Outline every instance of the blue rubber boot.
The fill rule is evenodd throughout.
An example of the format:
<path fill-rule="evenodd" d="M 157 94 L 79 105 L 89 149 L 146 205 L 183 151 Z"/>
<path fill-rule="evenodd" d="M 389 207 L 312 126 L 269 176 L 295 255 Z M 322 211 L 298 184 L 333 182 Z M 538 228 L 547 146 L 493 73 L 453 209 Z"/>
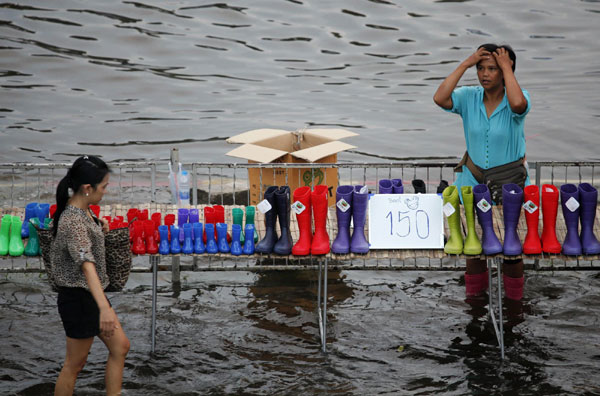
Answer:
<path fill-rule="evenodd" d="M 181 252 L 181 248 L 179 240 L 180 228 L 174 225 L 171 225 L 170 232 L 171 230 L 171 239 L 170 250 L 172 254 L 180 254 Z"/>
<path fill-rule="evenodd" d="M 170 254 L 169 234 L 169 230 L 167 225 L 161 225 L 158 227 L 159 235 L 160 235 L 159 252 L 162 255 L 166 255 Z"/>
<path fill-rule="evenodd" d="M 197 222 L 192 224 L 193 232 L 194 236 L 198 236 L 194 239 L 194 253 L 199 254 L 201 254 L 205 252 L 205 245 L 204 245 L 202 236 L 203 234 L 203 223 L 202 223 Z"/>
<path fill-rule="evenodd" d="M 242 254 L 242 247 L 240 239 L 241 233 L 241 225 L 237 224 L 233 224 L 232 227 L 232 233 L 231 254 L 237 256 L 238 256 Z"/>
<path fill-rule="evenodd" d="M 254 224 L 246 224 L 244 231 L 246 237 L 245 242 L 243 246 L 242 253 L 246 255 L 250 255 L 254 254 L 255 249 L 254 242 L 254 237 L 255 229 Z"/>
<path fill-rule="evenodd" d="M 190 223 L 184 223 L 183 226 L 184 236 L 184 240 L 182 248 L 182 252 L 185 254 L 193 254 L 194 252 L 194 245 L 192 239 L 192 224 Z"/>
<path fill-rule="evenodd" d="M 391 179 L 393 189 L 392 192 L 394 194 L 402 194 L 404 193 L 403 184 L 401 179 Z"/>
<path fill-rule="evenodd" d="M 36 217 L 37 217 L 37 211 L 38 203 L 30 203 L 26 205 L 25 210 L 25 216 L 22 227 L 21 232 L 21 237 L 24 238 L 28 238 L 29 236 L 29 219 Z"/>
<path fill-rule="evenodd" d="M 227 241 L 227 231 L 228 227 L 226 223 L 218 223 L 216 224 L 217 232 L 217 236 L 218 240 L 217 242 L 219 251 L 222 253 L 229 253 L 230 251 L 230 247 Z"/>
<path fill-rule="evenodd" d="M 389 179 L 383 179 L 379 180 L 379 186 L 378 193 L 381 194 L 392 194 L 393 192 L 393 184 L 391 180 Z"/>
<path fill-rule="evenodd" d="M 219 249 L 217 244 L 215 240 L 215 225 L 210 223 L 206 223 L 204 227 L 205 227 L 205 232 L 207 236 L 206 248 L 206 252 L 210 254 L 215 254 L 219 252 Z"/>

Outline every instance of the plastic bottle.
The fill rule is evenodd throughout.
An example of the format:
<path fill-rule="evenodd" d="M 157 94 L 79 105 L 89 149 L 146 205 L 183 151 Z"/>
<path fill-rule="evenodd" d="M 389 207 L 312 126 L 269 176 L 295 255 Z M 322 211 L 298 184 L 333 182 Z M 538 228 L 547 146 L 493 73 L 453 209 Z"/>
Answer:
<path fill-rule="evenodd" d="M 179 173 L 179 199 L 180 205 L 187 205 L 189 202 L 189 191 L 190 187 L 189 182 L 189 175 L 187 171 L 183 170 Z"/>

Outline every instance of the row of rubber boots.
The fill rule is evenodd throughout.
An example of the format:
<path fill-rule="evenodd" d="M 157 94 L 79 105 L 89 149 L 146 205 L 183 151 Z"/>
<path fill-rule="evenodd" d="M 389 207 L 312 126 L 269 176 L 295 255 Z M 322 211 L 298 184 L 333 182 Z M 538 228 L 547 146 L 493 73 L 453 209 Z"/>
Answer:
<path fill-rule="evenodd" d="M 56 209 L 56 205 L 32 203 L 28 203 L 25 209 L 25 217 L 22 222 L 19 216 L 6 215 L 2 217 L 0 224 L 0 255 L 9 255 L 14 257 L 23 255 L 30 256 L 39 256 L 41 253 L 39 239 L 36 227 L 39 228 L 46 228 L 50 223 L 51 217 Z M 27 239 L 27 244 L 24 243 L 23 239 Z"/>
<path fill-rule="evenodd" d="M 132 253 L 137 254 L 201 254 L 230 253 L 234 255 L 248 254 L 254 254 L 255 229 L 254 224 L 255 207 L 250 206 L 246 207 L 246 225 L 242 233 L 243 210 L 238 208 L 233 209 L 234 224 L 232 226 L 232 233 L 228 233 L 228 226 L 225 222 L 224 206 L 219 205 L 204 207 L 204 223 L 199 222 L 199 209 L 190 209 L 184 208 L 178 209 L 177 226 L 175 222 L 176 218 L 174 214 L 165 215 L 163 225 L 160 213 L 154 213 L 148 221 L 148 210 L 140 211 L 131 208 L 127 214 L 128 220 L 131 224 L 130 235 L 132 242 Z"/>
<path fill-rule="evenodd" d="M 538 231 L 540 212 L 540 193 L 538 185 L 530 185 L 522 189 L 517 184 L 505 184 L 502 189 L 504 229 L 504 244 L 500 243 L 494 231 L 493 224 L 492 203 L 488 187 L 483 184 L 461 187 L 467 227 L 466 236 L 463 240 L 460 216 L 460 201 L 457 186 L 449 186 L 443 191 L 444 206 L 450 205 L 454 210 L 446 211 L 450 235 L 444 249 L 449 254 L 477 255 L 481 254 L 490 255 L 501 253 L 505 255 L 536 254 L 543 253 L 573 255 L 592 255 L 600 253 L 600 244 L 594 234 L 593 230 L 598 197 L 598 191 L 589 183 L 581 183 L 578 187 L 573 184 L 565 184 L 560 187 L 560 199 L 567 232 L 562 248 L 556 236 L 556 219 L 558 210 L 559 190 L 554 185 L 543 184 L 541 194 L 541 202 L 543 230 L 541 239 Z M 522 246 L 517 231 L 522 206 L 524 210 L 528 230 Z M 479 223 L 482 229 L 481 243 L 475 231 L 474 212 L 476 212 Z M 578 231 L 581 223 L 581 232 Z"/>

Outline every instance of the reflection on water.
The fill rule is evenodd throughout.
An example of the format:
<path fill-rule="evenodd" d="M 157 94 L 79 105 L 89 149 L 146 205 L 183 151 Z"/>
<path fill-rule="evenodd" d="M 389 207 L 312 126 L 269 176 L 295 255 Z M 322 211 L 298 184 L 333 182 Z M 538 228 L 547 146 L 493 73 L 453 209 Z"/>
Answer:
<path fill-rule="evenodd" d="M 494 331 L 487 317 L 487 298 L 464 302 L 464 287 L 457 272 L 331 271 L 328 289 L 328 353 L 321 354 L 316 313 L 317 273 L 312 271 L 283 272 L 274 271 L 257 274 L 237 272 L 194 273 L 183 272 L 180 294 L 172 293 L 169 273 L 159 273 L 157 352 L 150 355 L 151 274 L 133 274 L 124 293 L 112 293 L 111 300 L 133 345 L 126 364 L 124 387 L 128 395 L 237 394 L 295 394 L 336 393 L 357 395 L 385 393 L 416 394 L 500 394 L 563 395 L 597 394 L 600 390 L 598 361 L 600 336 L 596 330 L 600 315 L 599 275 L 588 272 L 528 273 L 523 306 L 512 306 L 505 300 L 506 361 L 501 361 Z M 0 394 L 49 395 L 63 359 L 64 338 L 53 292 L 36 274 L 6 276 L 0 285 L 0 342 L 2 346 Z M 105 356 L 105 348 L 96 341 L 77 386 L 78 395 L 102 394 Z"/>
<path fill-rule="evenodd" d="M 508 42 L 518 51 L 517 75 L 522 86 L 531 93 L 533 108 L 527 120 L 528 158 L 534 160 L 566 160 L 599 158 L 589 142 L 594 140 L 598 109 L 594 107 L 598 76 L 596 28 L 600 6 L 594 1 L 559 2 L 529 1 L 526 5 L 477 1 L 327 1 L 263 1 L 202 4 L 111 0 L 92 4 L 78 0 L 61 1 L 51 0 L 35 6 L 18 2 L 0 4 L 0 90 L 4 99 L 0 107 L 3 161 L 64 161 L 83 151 L 113 160 L 167 159 L 170 147 L 179 146 L 183 161 L 221 162 L 229 149 L 221 140 L 246 130 L 263 127 L 297 129 L 307 126 L 344 127 L 361 133 L 350 142 L 360 149 L 340 155 L 340 161 L 360 161 L 414 158 L 456 158 L 464 149 L 461 121 L 437 109 L 430 98 L 441 80 L 482 42 Z M 462 81 L 466 84 L 477 84 L 475 73 L 469 71 Z"/>

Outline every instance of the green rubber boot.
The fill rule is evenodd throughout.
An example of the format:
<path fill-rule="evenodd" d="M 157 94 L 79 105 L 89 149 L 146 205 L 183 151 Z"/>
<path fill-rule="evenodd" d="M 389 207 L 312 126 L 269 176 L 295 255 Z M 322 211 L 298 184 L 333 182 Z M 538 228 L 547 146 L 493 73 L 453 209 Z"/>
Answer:
<path fill-rule="evenodd" d="M 253 206 L 246 206 L 246 220 L 245 224 L 247 225 L 250 224 L 254 225 L 255 223 L 255 207 Z M 255 226 L 254 239 L 254 244 L 258 243 L 259 239 L 259 235 L 258 231 Z"/>
<path fill-rule="evenodd" d="M 482 246 L 475 230 L 475 215 L 473 202 L 474 200 L 472 188 L 471 186 L 462 186 L 461 189 L 467 225 L 467 234 L 464 243 L 464 248 L 463 250 L 465 255 L 478 255 L 482 253 Z"/>
<path fill-rule="evenodd" d="M 40 255 L 40 250 L 39 237 L 36 229 L 33 223 L 35 222 L 39 226 L 39 218 L 32 218 L 28 223 L 29 232 L 29 236 L 27 244 L 23 253 L 27 256 L 36 256 Z"/>
<path fill-rule="evenodd" d="M 10 236 L 10 231 L 12 220 L 12 215 L 3 215 L 0 225 L 0 255 L 8 255 Z"/>
<path fill-rule="evenodd" d="M 18 216 L 12 216 L 11 229 L 10 235 L 9 250 L 9 254 L 12 256 L 21 256 L 24 251 L 24 245 L 22 240 L 20 231 L 22 226 L 22 222 Z"/>
<path fill-rule="evenodd" d="M 442 195 L 443 197 L 444 213 L 446 213 L 450 234 L 444 248 L 445 253 L 450 254 L 461 254 L 463 251 L 463 238 L 461 229 L 460 212 L 460 201 L 457 187 L 452 185 L 445 188 Z M 447 214 L 453 212 L 449 215 Z"/>
<path fill-rule="evenodd" d="M 237 224 L 240 225 L 242 230 L 244 229 L 243 222 L 244 213 L 242 209 L 240 208 L 233 208 L 232 210 L 233 224 Z M 240 234 L 240 244 L 243 245 L 245 240 L 244 234 L 242 231 Z"/>
<path fill-rule="evenodd" d="M 46 218 L 45 217 L 44 222 L 43 228 L 46 229 L 48 229 L 50 225 L 51 224 L 53 219 L 51 218 Z"/>

